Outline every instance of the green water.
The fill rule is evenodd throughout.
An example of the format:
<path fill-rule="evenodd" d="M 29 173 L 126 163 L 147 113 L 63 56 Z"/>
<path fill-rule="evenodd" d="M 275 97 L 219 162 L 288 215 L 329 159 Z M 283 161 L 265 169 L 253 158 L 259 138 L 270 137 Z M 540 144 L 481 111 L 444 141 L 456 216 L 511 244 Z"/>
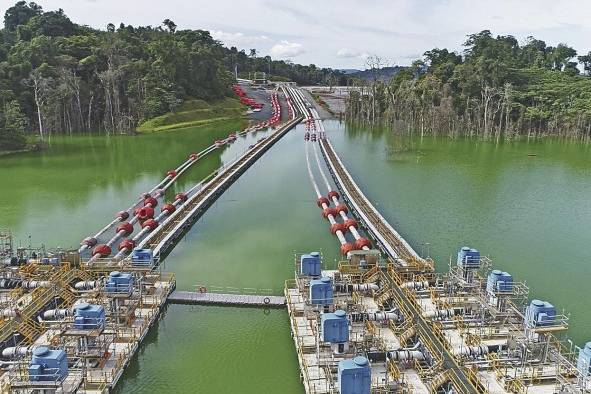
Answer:
<path fill-rule="evenodd" d="M 562 141 L 495 143 L 460 140 L 403 138 L 386 131 L 346 129 L 334 121 L 325 125 L 337 151 L 370 199 L 413 246 L 435 257 L 441 271 L 458 248 L 466 243 L 491 256 L 499 267 L 509 271 L 532 287 L 532 295 L 549 300 L 572 313 L 570 335 L 579 344 L 591 338 L 591 318 L 587 293 L 591 270 L 591 200 L 591 147 Z M 329 267 L 337 257 L 337 244 L 320 215 L 307 176 L 304 158 L 303 127 L 299 126 L 279 142 L 216 202 L 165 260 L 166 270 L 176 272 L 179 289 L 192 289 L 195 285 L 268 288 L 280 293 L 284 280 L 293 276 L 293 252 L 321 249 Z M 198 150 L 230 131 L 195 129 L 131 138 L 76 137 L 54 140 L 55 148 L 41 156 L 29 155 L 0 159 L 0 226 L 10 226 L 24 242 L 30 233 L 34 242 L 75 246 L 81 237 L 97 231 L 111 215 L 158 181 L 166 169 L 174 167 L 189 151 Z M 251 393 L 266 392 L 303 393 L 285 311 L 272 310 L 268 315 L 257 309 L 169 306 L 165 316 L 131 365 L 118 388 L 119 392 L 232 392 Z M 218 165 L 230 159 L 258 137 L 252 137 L 208 158 L 193 169 L 176 189 L 187 188 Z"/>

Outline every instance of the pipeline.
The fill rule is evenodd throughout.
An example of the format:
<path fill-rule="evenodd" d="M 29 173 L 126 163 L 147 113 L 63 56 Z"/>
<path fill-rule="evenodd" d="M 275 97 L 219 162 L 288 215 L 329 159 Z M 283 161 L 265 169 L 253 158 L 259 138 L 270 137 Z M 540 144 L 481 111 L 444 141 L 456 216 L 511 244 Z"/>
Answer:
<path fill-rule="evenodd" d="M 317 166 L 326 187 L 329 201 L 331 200 L 336 208 L 332 208 L 332 212 L 339 215 L 342 219 L 342 223 L 331 222 L 331 232 L 335 233 L 339 231 L 344 235 L 348 230 L 355 239 L 355 244 L 341 242 L 341 250 L 344 256 L 356 249 L 370 251 L 371 242 L 367 239 L 362 237 L 357 230 L 358 224 L 354 219 L 349 219 L 348 214 L 348 208 L 339 202 L 340 197 L 338 192 L 334 191 L 331 186 L 327 176 L 322 167 L 316 145 L 314 143 L 313 148 Z M 322 139 L 325 134 L 325 131 L 323 123 L 318 113 L 314 107 L 309 110 L 312 115 L 313 119 L 318 122 Z M 302 99 L 301 92 L 298 93 Z"/>
<path fill-rule="evenodd" d="M 465 308 L 451 308 L 449 309 L 437 309 L 429 311 L 423 313 L 423 317 L 434 320 L 439 320 L 452 317 L 456 315 L 460 315 L 465 313 Z"/>
<path fill-rule="evenodd" d="M 427 281 L 413 281 L 411 282 L 406 282 L 401 284 L 400 287 L 412 290 L 423 290 L 429 288 L 429 282 Z"/>
<path fill-rule="evenodd" d="M 419 349 L 421 344 L 418 341 L 413 347 L 409 348 L 398 349 L 389 351 L 381 352 L 368 352 L 367 355 L 368 359 L 373 362 L 386 362 L 388 359 L 401 362 L 407 363 L 414 360 L 422 361 L 426 359 L 425 354 Z"/>
<path fill-rule="evenodd" d="M 366 292 L 379 290 L 379 286 L 377 284 L 373 283 L 350 284 L 344 284 L 338 283 L 334 285 L 335 292 L 336 291 L 344 293 L 346 292 L 351 293 L 355 291 Z"/>
<path fill-rule="evenodd" d="M 84 281 L 76 282 L 74 286 L 75 289 L 79 291 L 91 290 L 96 288 L 100 286 L 100 281 L 96 280 L 97 281 Z"/>
<path fill-rule="evenodd" d="M 16 358 L 26 356 L 30 351 L 34 350 L 36 346 L 16 346 L 14 347 L 8 347 L 3 349 L 1 354 L 3 358 L 13 359 Z"/>
<path fill-rule="evenodd" d="M 391 321 L 398 322 L 401 318 L 399 312 L 395 310 L 391 310 L 389 311 L 363 312 L 354 312 L 349 315 L 352 322 L 358 322 L 373 321 L 382 322 Z"/>
<path fill-rule="evenodd" d="M 130 235 L 133 231 L 133 225 L 140 219 L 152 219 L 153 209 L 157 204 L 156 198 L 163 196 L 167 189 L 187 170 L 197 161 L 204 156 L 228 143 L 236 140 L 236 133 L 232 133 L 225 139 L 221 140 L 217 140 L 211 145 L 198 153 L 193 153 L 188 156 L 188 159 L 176 168 L 167 172 L 166 177 L 151 190 L 143 195 L 143 199 L 141 199 L 126 210 L 119 212 L 117 218 L 107 225 L 92 237 L 88 237 L 81 242 L 81 247 L 78 252 L 83 253 L 86 249 L 94 247 L 92 254 L 91 262 L 95 260 L 99 257 L 107 257 L 111 254 L 112 248 L 116 241 L 125 236 Z M 251 131 L 260 129 L 264 127 L 277 124 L 280 120 L 281 114 L 281 109 L 277 93 L 273 93 L 271 97 L 271 104 L 273 107 L 273 113 L 270 119 L 259 128 L 260 124 L 246 129 L 238 133 L 238 135 L 243 135 Z M 115 236 L 110 239 L 106 244 L 98 244 L 97 238 L 118 222 L 123 222 L 122 225 L 117 227 Z M 129 217 L 132 210 L 135 214 L 129 222 L 125 222 Z M 142 201 L 144 206 L 140 208 Z M 154 203 L 146 203 L 148 201 Z"/>

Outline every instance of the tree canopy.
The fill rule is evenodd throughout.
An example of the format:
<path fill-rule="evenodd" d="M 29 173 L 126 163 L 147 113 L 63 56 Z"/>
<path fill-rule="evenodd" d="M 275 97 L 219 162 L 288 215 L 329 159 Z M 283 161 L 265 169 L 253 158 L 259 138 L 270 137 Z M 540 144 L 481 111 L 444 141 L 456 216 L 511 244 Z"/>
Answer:
<path fill-rule="evenodd" d="M 62 9 L 45 12 L 37 3 L 20 1 L 5 11 L 4 29 L 0 30 L 0 129 L 7 114 L 17 108 L 24 116 L 26 129 L 43 136 L 48 133 L 72 133 L 101 130 L 110 133 L 131 131 L 144 120 L 175 110 L 187 99 L 217 100 L 231 94 L 230 86 L 234 81 L 233 73 L 236 67 L 240 74 L 246 76 L 253 71 L 271 71 L 272 75 L 306 84 L 319 83 L 336 74 L 333 70 L 298 65 L 283 61 L 273 61 L 268 57 L 258 57 L 254 49 L 247 54 L 244 50 L 225 47 L 204 30 L 179 30 L 174 22 L 167 18 L 157 26 L 136 26 L 109 23 L 104 30 L 95 29 L 72 22 Z M 2 130 L 3 135 L 16 130 Z M 19 125 L 19 134 L 25 133 Z"/>
<path fill-rule="evenodd" d="M 488 137 L 512 136 L 516 134 L 540 135 L 551 134 L 587 138 L 591 138 L 591 53 L 577 57 L 576 50 L 563 43 L 553 46 L 548 45 L 543 41 L 530 36 L 522 45 L 514 36 L 493 35 L 490 31 L 486 30 L 467 36 L 462 54 L 437 48 L 425 52 L 423 58 L 407 71 L 398 73 L 391 81 L 371 88 L 378 93 L 365 95 L 363 91 L 352 93 L 348 114 L 351 119 L 368 121 L 379 120 L 391 121 L 400 120 L 405 121 L 411 129 L 419 129 L 423 132 L 435 133 L 481 135 Z M 580 69 L 587 75 L 580 76 Z"/>

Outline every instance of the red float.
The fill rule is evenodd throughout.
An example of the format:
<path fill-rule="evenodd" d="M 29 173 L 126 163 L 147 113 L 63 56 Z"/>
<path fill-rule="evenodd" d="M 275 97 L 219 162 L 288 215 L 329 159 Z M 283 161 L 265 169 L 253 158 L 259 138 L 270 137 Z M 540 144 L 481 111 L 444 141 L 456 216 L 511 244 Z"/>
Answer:
<path fill-rule="evenodd" d="M 158 222 L 157 222 L 153 219 L 149 219 L 145 221 L 144 221 L 142 225 L 143 228 L 150 228 L 151 231 L 158 227 Z"/>
<path fill-rule="evenodd" d="M 340 204 L 335 207 L 335 208 L 338 213 L 343 212 L 346 214 L 348 213 L 348 209 L 346 205 L 342 204 Z"/>
<path fill-rule="evenodd" d="M 123 223 L 119 225 L 116 229 L 116 233 L 118 234 L 119 232 L 124 231 L 123 237 L 124 236 L 126 236 L 132 233 L 133 233 L 133 226 L 131 223 L 127 222 L 123 222 Z"/>
<path fill-rule="evenodd" d="M 371 241 L 366 238 L 360 238 L 355 241 L 355 247 L 358 249 L 363 249 L 363 247 L 366 247 L 371 248 Z"/>
<path fill-rule="evenodd" d="M 83 245 L 87 245 L 85 246 L 91 247 L 95 246 L 97 243 L 97 239 L 93 237 L 87 237 L 80 243 Z"/>
<path fill-rule="evenodd" d="M 347 219 L 344 223 L 348 228 L 351 227 L 358 228 L 358 224 L 356 220 L 352 219 Z"/>
<path fill-rule="evenodd" d="M 154 210 L 152 207 L 146 206 L 139 209 L 138 210 L 137 215 L 141 220 L 150 219 L 154 217 Z"/>
<path fill-rule="evenodd" d="M 153 197 L 149 197 L 144 200 L 144 203 L 146 206 L 151 205 L 151 207 L 156 207 L 158 205 L 158 201 Z"/>
<path fill-rule="evenodd" d="M 330 230 L 332 234 L 336 234 L 338 232 L 336 231 L 340 231 L 344 234 L 348 231 L 348 227 L 343 223 L 336 223 L 332 225 L 331 226 Z"/>
<path fill-rule="evenodd" d="M 127 220 L 129 217 L 129 213 L 126 211 L 121 211 L 117 213 L 117 216 L 121 222 L 122 221 Z"/>
<path fill-rule="evenodd" d="M 111 253 L 112 252 L 111 247 L 105 244 L 99 244 L 93 249 L 92 254 L 93 256 L 98 255 L 100 256 L 98 257 L 108 257 Z"/>
<path fill-rule="evenodd" d="M 340 249 L 342 254 L 346 256 L 348 253 L 354 250 L 356 250 L 355 245 L 351 243 L 344 243 L 346 244 L 342 244 Z"/>
<path fill-rule="evenodd" d="M 124 249 L 131 251 L 135 247 L 135 243 L 133 240 L 129 239 L 124 239 L 118 246 L 118 250 L 120 251 Z"/>
<path fill-rule="evenodd" d="M 321 209 L 323 204 L 330 205 L 330 204 L 329 200 L 325 197 L 319 197 L 317 200 L 317 204 Z"/>
<path fill-rule="evenodd" d="M 336 197 L 338 200 L 340 196 L 339 193 L 333 190 L 328 193 L 328 197 L 331 201 L 332 200 L 334 196 L 335 197 Z"/>
<path fill-rule="evenodd" d="M 327 208 L 322 210 L 322 215 L 324 218 L 328 218 L 329 215 L 331 215 L 334 217 L 337 213 L 337 211 L 333 208 Z"/>
<path fill-rule="evenodd" d="M 172 214 L 176 209 L 174 205 L 169 203 L 167 203 L 162 207 L 162 211 L 166 211 L 168 214 Z"/>
<path fill-rule="evenodd" d="M 186 202 L 187 200 L 187 195 L 184 193 L 179 193 L 175 195 L 175 200 L 180 200 L 178 201 Z"/>

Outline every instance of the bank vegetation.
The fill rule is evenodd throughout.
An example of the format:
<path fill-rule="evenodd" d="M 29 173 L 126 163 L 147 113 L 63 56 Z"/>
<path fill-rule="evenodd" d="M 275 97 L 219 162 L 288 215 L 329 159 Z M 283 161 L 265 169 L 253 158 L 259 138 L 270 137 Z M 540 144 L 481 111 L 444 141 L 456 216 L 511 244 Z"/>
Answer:
<path fill-rule="evenodd" d="M 424 57 L 396 74 L 390 81 L 373 80 L 359 84 L 348 96 L 346 115 L 348 121 L 363 123 L 387 123 L 414 133 L 451 136 L 474 136 L 497 139 L 521 136 L 538 137 L 547 135 L 590 140 L 591 134 L 591 53 L 577 57 L 577 52 L 565 44 L 550 46 L 543 41 L 530 37 L 521 46 L 514 36 L 493 36 L 489 30 L 468 36 L 463 53 L 459 54 L 445 49 L 435 49 L 425 52 Z M 371 57 L 369 61 L 370 68 L 378 69 L 382 64 L 381 58 Z"/>

